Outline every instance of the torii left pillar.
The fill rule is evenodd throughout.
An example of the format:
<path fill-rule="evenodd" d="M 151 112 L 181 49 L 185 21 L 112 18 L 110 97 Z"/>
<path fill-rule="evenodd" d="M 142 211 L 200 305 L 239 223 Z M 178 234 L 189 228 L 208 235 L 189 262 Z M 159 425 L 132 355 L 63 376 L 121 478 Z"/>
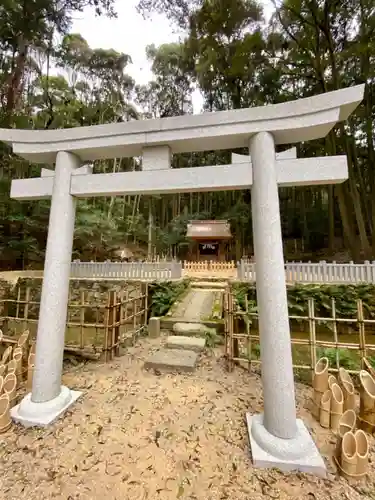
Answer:
<path fill-rule="evenodd" d="M 56 419 L 72 404 L 77 400 L 81 393 L 61 385 L 63 359 L 71 261 L 75 220 L 76 200 L 70 193 L 71 177 L 80 166 L 80 159 L 71 153 L 65 152 L 58 152 L 56 159 L 45 261 L 43 282 L 37 336 L 35 366 L 31 393 L 27 394 L 20 404 L 12 408 L 12 418 L 25 426 L 41 426 L 48 425 Z"/>

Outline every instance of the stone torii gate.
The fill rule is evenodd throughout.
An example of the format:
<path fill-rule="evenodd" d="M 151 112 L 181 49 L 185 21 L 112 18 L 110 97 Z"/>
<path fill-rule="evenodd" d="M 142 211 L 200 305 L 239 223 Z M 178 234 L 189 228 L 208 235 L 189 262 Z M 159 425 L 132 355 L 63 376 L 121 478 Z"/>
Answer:
<path fill-rule="evenodd" d="M 257 267 L 257 288 L 264 401 L 264 414 L 247 416 L 254 465 L 278 467 L 285 470 L 296 469 L 325 475 L 324 463 L 306 427 L 296 416 L 294 385 L 279 206 L 278 185 L 286 186 L 336 183 L 345 181 L 348 177 L 346 158 L 341 156 L 304 159 L 296 159 L 294 149 L 275 157 L 275 145 L 311 140 L 326 136 L 336 123 L 346 119 L 362 100 L 364 89 L 363 85 L 308 98 L 264 107 L 69 129 L 45 131 L 0 129 L 0 139 L 12 145 L 15 153 L 33 162 L 55 164 L 55 172 L 43 169 L 41 178 L 12 180 L 11 196 L 16 199 L 36 199 L 52 197 L 37 337 L 35 369 L 32 390 L 12 411 L 13 419 L 25 425 L 47 425 L 56 419 L 79 397 L 79 393 L 61 385 L 61 379 L 75 213 L 75 200 L 80 197 L 109 196 L 141 193 L 148 194 L 252 188 L 252 208 L 255 255 Z M 231 165 L 170 170 L 172 153 L 249 147 L 250 158 L 245 161 L 241 154 L 233 156 Z M 143 172 L 92 174 L 91 168 L 82 164 L 98 159 L 142 155 Z"/>

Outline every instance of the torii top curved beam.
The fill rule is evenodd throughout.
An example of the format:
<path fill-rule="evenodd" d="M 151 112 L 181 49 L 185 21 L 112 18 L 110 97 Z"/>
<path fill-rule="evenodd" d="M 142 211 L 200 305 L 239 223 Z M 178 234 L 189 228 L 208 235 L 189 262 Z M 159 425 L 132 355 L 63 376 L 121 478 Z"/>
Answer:
<path fill-rule="evenodd" d="M 13 152 L 33 162 L 54 163 L 58 152 L 63 151 L 75 153 L 83 162 L 106 158 L 137 156 L 142 154 L 142 150 L 147 146 L 168 145 L 173 153 L 248 147 L 250 135 L 263 131 L 272 132 L 276 144 L 294 143 L 324 137 L 337 122 L 345 120 L 363 99 L 364 84 L 319 95 L 273 105 L 235 110 L 139 121 L 55 130 L 30 130 L 0 129 L 0 140 L 13 145 Z"/>

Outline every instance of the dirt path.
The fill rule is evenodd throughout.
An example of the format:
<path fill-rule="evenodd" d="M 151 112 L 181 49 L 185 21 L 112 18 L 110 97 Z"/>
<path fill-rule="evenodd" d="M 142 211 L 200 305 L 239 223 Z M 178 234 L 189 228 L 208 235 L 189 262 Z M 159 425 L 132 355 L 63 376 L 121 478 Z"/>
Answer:
<path fill-rule="evenodd" d="M 128 349 L 128 354 L 110 364 L 98 366 L 92 363 L 64 374 L 64 384 L 84 391 L 84 396 L 63 419 L 45 430 L 15 428 L 0 437 L 0 498 L 6 500 L 76 499 L 85 500 L 189 500 L 267 500 L 272 499 L 287 500 L 369 500 L 375 498 L 374 470 L 371 469 L 370 482 L 349 487 L 345 480 L 331 474 L 327 480 L 320 480 L 301 473 L 284 475 L 276 470 L 266 471 L 254 470 L 251 465 L 247 432 L 244 421 L 245 410 L 260 412 L 262 407 L 262 397 L 259 377 L 237 368 L 232 374 L 225 372 L 221 348 L 203 358 L 196 372 L 191 375 L 162 375 L 144 371 L 142 367 L 145 358 L 160 345 L 160 340 L 141 339 L 136 347 Z M 299 413 L 311 427 L 322 453 L 330 453 L 334 445 L 331 434 L 312 421 L 303 404 L 310 395 L 309 389 L 297 385 Z"/>

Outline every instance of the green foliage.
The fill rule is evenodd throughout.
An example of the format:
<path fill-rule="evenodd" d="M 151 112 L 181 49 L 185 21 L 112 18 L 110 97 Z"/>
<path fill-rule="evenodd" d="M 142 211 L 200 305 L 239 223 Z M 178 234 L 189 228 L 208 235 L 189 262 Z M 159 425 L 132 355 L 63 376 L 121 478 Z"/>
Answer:
<path fill-rule="evenodd" d="M 335 302 L 336 316 L 344 318 L 356 318 L 357 314 L 357 302 L 360 298 L 363 304 L 364 312 L 368 318 L 375 318 L 375 285 L 368 284 L 350 285 L 306 285 L 298 284 L 291 286 L 287 286 L 288 308 L 290 316 L 308 316 L 308 299 L 314 299 L 315 311 L 315 316 L 326 317 L 332 317 L 332 298 Z M 256 304 L 256 285 L 240 283 L 234 285 L 234 291 L 236 300 L 240 307 L 245 311 L 245 298 L 247 295 L 249 307 L 249 312 L 255 312 Z"/>
<path fill-rule="evenodd" d="M 212 348 L 219 344 L 221 341 L 221 339 L 217 332 L 215 328 L 207 328 L 204 333 L 204 334 L 206 341 L 206 346 L 208 347 L 212 347 Z"/>
<path fill-rule="evenodd" d="M 375 109 L 374 102 L 375 48 L 373 0 L 339 2 L 296 0 L 272 2 L 277 8 L 270 22 L 265 21 L 260 2 L 253 0 L 139 0 L 139 8 L 145 15 L 157 10 L 182 29 L 185 37 L 180 43 L 174 42 L 146 48 L 153 73 L 152 81 L 138 86 L 128 73 L 131 56 L 111 48 L 92 48 L 80 34 L 69 32 L 73 18 L 88 5 L 100 15 L 114 16 L 114 0 L 7 0 L 0 5 L 0 127 L 55 129 L 181 115 L 192 112 L 193 95 L 197 89 L 203 97 L 203 109 L 213 111 L 258 106 L 301 98 L 361 83 L 365 84 L 364 100 L 346 123 L 334 128 L 326 139 L 298 144 L 298 157 L 344 154 L 349 158 L 350 181 L 337 186 L 280 187 L 281 220 L 287 259 L 319 260 L 347 248 L 341 259 L 348 260 L 348 251 L 355 261 L 375 257 L 375 164 L 374 137 Z M 94 199 L 79 205 L 73 257 L 92 259 L 110 258 L 117 247 L 133 244 L 146 248 L 148 236 L 148 212 L 151 204 L 153 215 L 152 245 L 156 253 L 186 257 L 187 243 L 185 236 L 186 221 L 194 218 L 229 219 L 234 234 L 229 257 L 237 259 L 252 252 L 251 192 L 247 190 L 238 192 L 185 193 L 149 198 L 145 196 Z M 47 201 L 17 203 L 9 199 L 10 179 L 40 175 L 40 169 L 13 155 L 8 146 L 0 144 L 0 248 L 1 266 L 9 268 L 42 267 L 50 206 Z M 230 163 L 230 150 L 173 154 L 172 168 L 181 168 Z M 93 169 L 98 173 L 138 170 L 141 164 L 137 158 L 96 161 Z M 306 292 L 296 293 L 288 298 L 291 314 L 306 313 Z M 345 317 L 352 315 L 355 305 L 348 295 L 339 293 L 337 306 Z M 318 299 L 322 315 L 329 310 L 330 295 Z M 49 69 L 57 67 L 62 74 L 54 77 Z M 255 310 L 254 296 L 249 308 Z"/>
<path fill-rule="evenodd" d="M 180 296 L 185 293 L 190 284 L 189 279 L 176 282 L 170 282 L 154 283 L 149 287 L 150 315 L 159 317 L 165 315 Z"/>
<path fill-rule="evenodd" d="M 328 358 L 330 366 L 335 367 L 336 365 L 336 357 L 338 354 L 339 366 L 344 368 L 348 370 L 358 370 L 359 366 L 358 358 L 357 360 L 354 354 L 349 349 L 337 348 L 339 349 L 331 348 L 321 348 L 317 350 L 317 355 L 318 359 L 322 357 Z"/>

